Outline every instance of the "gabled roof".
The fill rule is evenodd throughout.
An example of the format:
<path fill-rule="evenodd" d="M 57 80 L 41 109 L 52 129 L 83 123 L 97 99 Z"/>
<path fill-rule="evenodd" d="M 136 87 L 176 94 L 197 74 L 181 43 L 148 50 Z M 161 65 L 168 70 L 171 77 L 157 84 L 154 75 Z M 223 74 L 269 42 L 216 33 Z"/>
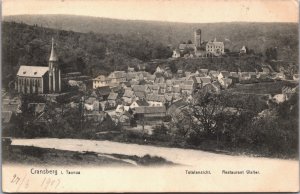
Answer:
<path fill-rule="evenodd" d="M 92 80 L 99 81 L 106 81 L 110 79 L 106 78 L 106 76 L 102 75 L 100 75 L 98 76 Z"/>
<path fill-rule="evenodd" d="M 146 100 L 142 99 L 138 99 L 140 100 L 134 101 L 140 106 L 149 106 L 149 104 Z"/>
<path fill-rule="evenodd" d="M 193 86 L 191 85 L 182 85 L 180 86 L 182 90 L 193 90 Z"/>
<path fill-rule="evenodd" d="M 160 88 L 158 84 L 154 84 L 152 85 L 148 85 L 148 87 L 152 90 L 159 90 L 159 88 Z"/>
<path fill-rule="evenodd" d="M 145 92 L 147 88 L 147 86 L 143 85 L 132 85 L 132 87 L 133 91 L 138 92 Z"/>
<path fill-rule="evenodd" d="M 152 94 L 148 95 L 147 94 L 146 99 L 147 101 L 151 101 L 160 102 L 164 103 L 165 102 L 165 98 L 164 95 Z"/>
<path fill-rule="evenodd" d="M 123 95 L 123 97 L 126 97 L 130 98 L 134 96 L 134 92 L 132 90 L 128 90 L 126 89 Z"/>
<path fill-rule="evenodd" d="M 134 95 L 137 97 L 141 99 L 146 97 L 146 96 L 145 92 L 137 91 L 133 93 L 135 94 Z"/>
<path fill-rule="evenodd" d="M 46 73 L 49 71 L 49 67 L 33 66 L 20 66 L 19 71 L 18 70 L 17 76 L 22 77 L 41 77 Z"/>
<path fill-rule="evenodd" d="M 240 75 L 242 77 L 249 77 L 250 76 L 249 72 L 241 72 Z"/>
<path fill-rule="evenodd" d="M 227 71 L 221 71 L 220 74 L 224 77 L 229 77 L 230 75 L 231 74 Z"/>
<path fill-rule="evenodd" d="M 140 114 L 146 114 L 161 113 L 166 113 L 166 109 L 165 106 L 153 107 L 147 106 L 144 106 L 140 107 L 136 107 L 135 109 L 135 113 Z"/>
<path fill-rule="evenodd" d="M 176 93 L 180 93 L 181 91 L 181 87 L 178 85 L 174 85 L 173 88 L 173 92 Z"/>
<path fill-rule="evenodd" d="M 126 78 L 127 80 L 131 80 L 137 78 L 137 73 L 135 72 L 129 72 L 128 74 L 127 72 Z"/>
<path fill-rule="evenodd" d="M 208 73 L 208 69 L 200 69 L 200 72 L 204 73 Z"/>
<path fill-rule="evenodd" d="M 238 78 L 239 77 L 237 72 L 230 72 L 230 76 L 236 78 Z"/>
<path fill-rule="evenodd" d="M 102 86 L 104 87 L 99 87 L 96 89 L 96 93 L 102 95 L 109 95 L 111 91 L 109 87 L 110 86 Z"/>
<path fill-rule="evenodd" d="M 112 77 L 119 79 L 117 78 L 122 78 L 126 76 L 126 75 L 125 71 L 113 71 L 115 72 L 111 72 L 108 77 L 110 78 L 114 78 Z"/>
<path fill-rule="evenodd" d="M 110 100 L 116 100 L 118 96 L 118 94 L 116 93 L 111 92 L 108 97 L 107 99 Z"/>
<path fill-rule="evenodd" d="M 194 83 L 194 81 L 192 80 L 187 80 L 182 83 L 185 85 L 193 85 Z"/>
<path fill-rule="evenodd" d="M 211 83 L 211 78 L 209 77 L 199 77 L 201 81 L 202 84 L 206 84 Z"/>

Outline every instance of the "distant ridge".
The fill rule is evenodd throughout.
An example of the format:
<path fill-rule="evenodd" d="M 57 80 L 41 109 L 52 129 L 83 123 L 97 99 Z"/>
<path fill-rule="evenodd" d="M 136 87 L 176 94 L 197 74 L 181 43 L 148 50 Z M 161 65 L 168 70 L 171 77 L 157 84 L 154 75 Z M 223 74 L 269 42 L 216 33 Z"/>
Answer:
<path fill-rule="evenodd" d="M 140 36 L 142 35 L 152 41 L 157 41 L 167 45 L 171 44 L 171 45 L 175 46 L 181 41 L 193 40 L 193 31 L 198 28 L 202 28 L 202 40 L 211 40 L 216 38 L 221 41 L 230 40 L 225 46 L 232 50 L 238 50 L 244 45 L 250 48 L 256 49 L 257 51 L 262 52 L 269 46 L 280 47 L 284 44 L 291 44 L 289 45 L 284 45 L 294 49 L 298 47 L 298 23 L 270 23 L 248 22 L 197 23 L 166 22 L 158 21 L 132 20 L 126 20 L 74 15 L 55 15 L 23 15 L 5 16 L 3 21 L 14 21 L 19 23 L 22 22 L 31 25 L 35 25 L 62 30 L 68 30 L 85 33 L 92 32 L 96 33 L 129 35 Z"/>

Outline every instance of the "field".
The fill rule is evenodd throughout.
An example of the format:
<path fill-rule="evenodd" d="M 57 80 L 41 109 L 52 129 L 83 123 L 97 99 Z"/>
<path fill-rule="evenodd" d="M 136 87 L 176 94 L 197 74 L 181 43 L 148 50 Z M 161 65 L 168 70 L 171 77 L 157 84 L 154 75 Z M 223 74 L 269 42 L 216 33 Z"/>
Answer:
<path fill-rule="evenodd" d="M 250 84 L 236 84 L 233 88 L 226 90 L 229 92 L 236 93 L 255 94 L 259 94 L 257 95 L 263 94 L 267 94 L 265 95 L 272 94 L 270 95 L 278 94 L 282 93 L 282 88 L 285 86 L 292 87 L 296 87 L 297 85 L 297 83 L 290 82 L 286 81 L 278 81 L 274 82 L 269 82 Z"/>

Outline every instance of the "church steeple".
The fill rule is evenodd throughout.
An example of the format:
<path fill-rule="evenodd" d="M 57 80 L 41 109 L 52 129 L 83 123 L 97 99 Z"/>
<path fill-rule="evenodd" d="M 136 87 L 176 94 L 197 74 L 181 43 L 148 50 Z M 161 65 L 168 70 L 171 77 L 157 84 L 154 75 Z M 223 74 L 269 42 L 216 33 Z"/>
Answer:
<path fill-rule="evenodd" d="M 49 61 L 58 61 L 58 58 L 55 51 L 54 46 L 54 39 L 52 36 L 52 45 L 51 52 L 50 56 Z"/>
<path fill-rule="evenodd" d="M 52 37 L 52 45 L 51 52 L 49 60 L 49 92 L 52 93 L 57 93 L 61 92 L 61 73 L 60 68 L 58 62 L 58 57 L 56 54 L 54 47 L 54 40 Z"/>

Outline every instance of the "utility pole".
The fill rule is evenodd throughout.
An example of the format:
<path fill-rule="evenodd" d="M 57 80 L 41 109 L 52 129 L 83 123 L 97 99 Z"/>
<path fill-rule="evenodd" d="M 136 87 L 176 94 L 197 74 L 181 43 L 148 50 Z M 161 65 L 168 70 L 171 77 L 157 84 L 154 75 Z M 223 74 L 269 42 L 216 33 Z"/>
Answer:
<path fill-rule="evenodd" d="M 83 96 L 80 100 L 79 106 L 80 116 L 80 128 L 82 132 L 83 129 L 84 115 L 84 98 Z"/>

